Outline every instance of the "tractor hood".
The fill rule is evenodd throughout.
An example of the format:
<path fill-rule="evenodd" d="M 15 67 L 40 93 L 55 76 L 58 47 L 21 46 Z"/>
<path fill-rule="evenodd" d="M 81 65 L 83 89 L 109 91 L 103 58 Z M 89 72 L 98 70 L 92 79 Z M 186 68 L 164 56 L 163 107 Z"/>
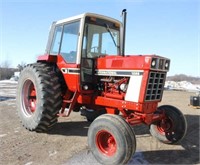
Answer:
<path fill-rule="evenodd" d="M 166 58 L 160 56 L 154 55 L 129 55 L 125 56 L 104 56 L 97 59 L 97 66 L 96 64 L 97 69 L 104 69 L 129 70 L 152 70 L 167 71 L 169 70 L 170 62 L 170 60 Z"/>

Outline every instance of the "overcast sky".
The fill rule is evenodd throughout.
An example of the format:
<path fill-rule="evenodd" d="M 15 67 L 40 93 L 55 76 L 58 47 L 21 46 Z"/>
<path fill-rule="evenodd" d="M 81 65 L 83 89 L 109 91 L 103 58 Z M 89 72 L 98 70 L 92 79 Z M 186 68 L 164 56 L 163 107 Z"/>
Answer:
<path fill-rule="evenodd" d="M 126 54 L 130 55 L 143 54 L 157 54 L 171 59 L 171 67 L 168 75 L 180 74 L 181 73 L 194 76 L 200 76 L 200 0 L 79 0 L 0 0 L 0 65 L 6 60 L 11 66 L 15 67 L 22 62 L 28 63 L 32 63 L 36 61 L 37 56 L 43 54 L 45 50 L 50 25 L 53 21 L 58 20 L 86 12 L 92 12 L 112 17 L 121 20 L 120 14 L 122 9 L 126 8 L 128 13 L 127 23 Z"/>

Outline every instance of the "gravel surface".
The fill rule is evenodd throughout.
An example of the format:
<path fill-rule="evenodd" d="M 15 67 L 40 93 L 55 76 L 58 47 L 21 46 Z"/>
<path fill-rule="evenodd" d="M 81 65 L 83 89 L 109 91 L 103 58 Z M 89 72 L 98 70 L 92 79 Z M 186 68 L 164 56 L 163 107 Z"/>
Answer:
<path fill-rule="evenodd" d="M 98 164 L 87 147 L 87 133 L 90 123 L 87 122 L 86 119 L 76 112 L 72 113 L 70 117 L 66 118 L 59 118 L 58 122 L 52 130 L 47 133 L 41 133 L 31 132 L 22 127 L 22 126 L 17 115 L 15 101 L 15 93 L 16 83 L 14 82 L 4 81 L 0 83 L 0 165 L 14 165 L 18 164 L 23 165 L 36 165 L 40 164 L 57 165 L 64 165 L 79 164 L 83 165 L 92 164 Z M 189 106 L 188 107 L 190 96 L 195 94 L 193 93 L 174 91 L 165 91 L 162 103 L 159 105 L 168 104 L 176 106 L 184 113 L 188 123 L 188 130 L 184 139 L 179 143 L 175 145 L 167 145 L 159 142 L 149 134 L 148 126 L 143 125 L 133 127 L 136 134 L 137 144 L 137 151 L 128 164 L 200 164 L 199 157 L 199 149 L 200 117 L 200 109 L 195 109 Z"/>

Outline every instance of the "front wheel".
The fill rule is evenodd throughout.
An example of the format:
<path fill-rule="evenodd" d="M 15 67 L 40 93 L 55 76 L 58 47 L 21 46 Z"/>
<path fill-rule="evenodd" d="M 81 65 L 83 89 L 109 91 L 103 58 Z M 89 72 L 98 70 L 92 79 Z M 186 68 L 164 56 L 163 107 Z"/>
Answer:
<path fill-rule="evenodd" d="M 159 109 L 155 112 L 157 113 L 161 113 L 165 114 L 165 117 L 161 120 L 154 123 L 150 125 L 150 131 L 151 135 L 158 139 L 160 141 L 167 144 L 173 144 L 178 142 L 185 136 L 187 129 L 187 123 L 185 118 L 181 111 L 175 107 L 170 105 L 164 105 L 157 108 Z"/>
<path fill-rule="evenodd" d="M 134 154 L 136 147 L 136 140 L 135 135 L 132 129 L 128 123 L 122 118 L 118 115 L 104 114 L 95 119 L 91 125 L 90 125 L 88 133 L 88 145 L 97 161 L 98 161 L 103 164 L 124 164 L 128 162 L 133 154 Z"/>

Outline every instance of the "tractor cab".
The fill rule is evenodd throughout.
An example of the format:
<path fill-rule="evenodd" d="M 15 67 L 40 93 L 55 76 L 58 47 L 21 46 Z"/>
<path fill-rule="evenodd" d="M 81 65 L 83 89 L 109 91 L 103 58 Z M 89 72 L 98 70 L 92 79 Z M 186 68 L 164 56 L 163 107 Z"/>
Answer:
<path fill-rule="evenodd" d="M 92 92 L 95 86 L 95 73 L 96 59 L 106 56 L 115 55 L 120 55 L 121 49 L 121 38 L 122 24 L 117 20 L 105 16 L 94 14 L 88 13 L 55 22 L 52 24 L 46 49 L 46 55 L 38 57 L 38 61 L 43 61 L 41 60 L 56 62 L 58 67 L 62 72 L 66 83 L 72 92 L 76 90 L 83 91 Z"/>

